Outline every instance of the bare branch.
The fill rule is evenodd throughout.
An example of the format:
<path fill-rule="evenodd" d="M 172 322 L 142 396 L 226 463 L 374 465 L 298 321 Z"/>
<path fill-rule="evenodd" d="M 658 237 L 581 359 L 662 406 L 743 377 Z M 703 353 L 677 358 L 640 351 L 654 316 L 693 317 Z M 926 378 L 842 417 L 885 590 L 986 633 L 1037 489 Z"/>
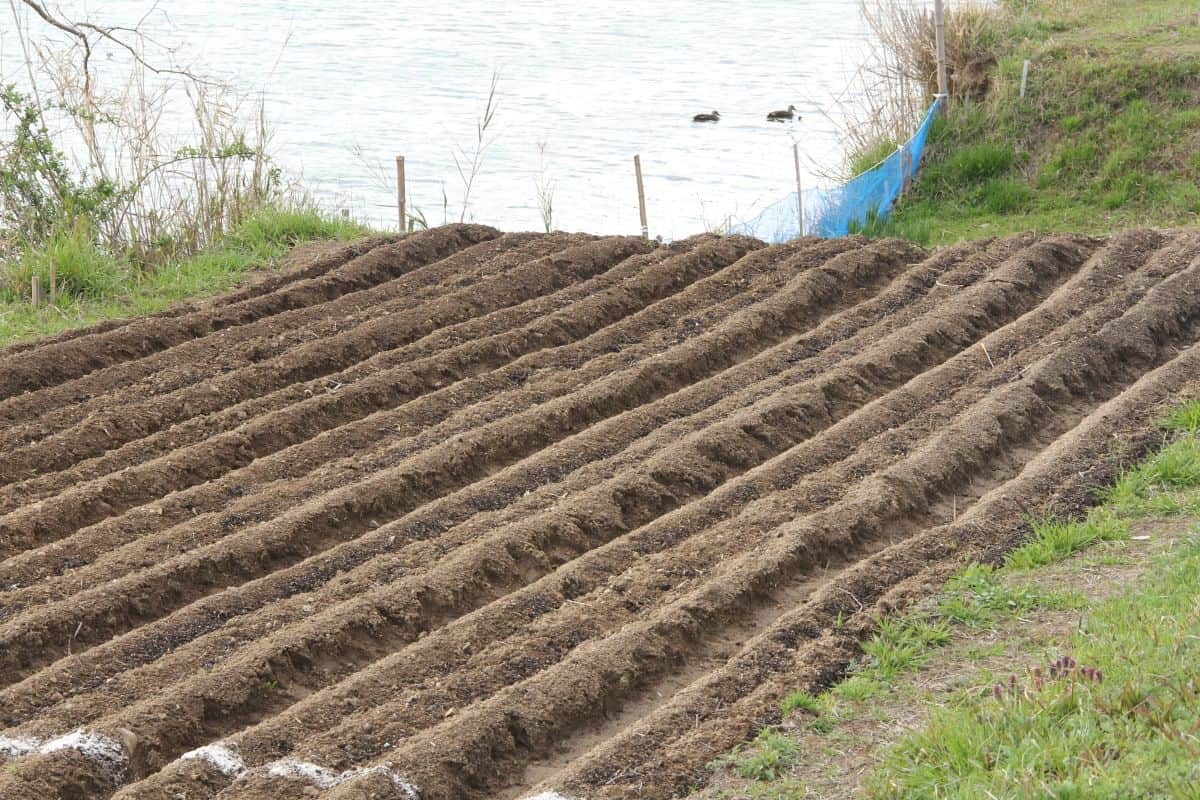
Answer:
<path fill-rule="evenodd" d="M 83 62 L 86 82 L 90 84 L 90 64 L 94 43 L 88 32 L 123 49 L 142 67 L 152 73 L 177 75 L 198 83 L 212 83 L 212 81 L 187 70 L 153 64 L 146 60 L 137 46 L 118 36 L 120 32 L 140 39 L 143 35 L 139 27 L 114 26 L 105 26 L 86 21 L 74 21 L 55 15 L 38 0 L 19 0 L 45 22 L 53 27 L 70 35 L 78 41 L 84 50 Z"/>

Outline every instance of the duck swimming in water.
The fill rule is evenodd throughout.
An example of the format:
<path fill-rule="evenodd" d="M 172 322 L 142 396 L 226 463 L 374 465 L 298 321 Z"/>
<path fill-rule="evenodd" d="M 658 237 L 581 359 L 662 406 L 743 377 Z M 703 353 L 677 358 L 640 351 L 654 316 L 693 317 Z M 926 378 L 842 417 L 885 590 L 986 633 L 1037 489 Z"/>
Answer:
<path fill-rule="evenodd" d="M 790 105 L 786 110 L 776 110 L 768 113 L 767 118 L 770 121 L 776 121 L 793 120 L 796 109 L 795 105 Z"/>
<path fill-rule="evenodd" d="M 705 113 L 698 114 L 693 117 L 693 122 L 716 122 L 720 120 L 720 115 L 718 111 L 715 110 L 710 113 L 705 114 Z"/>

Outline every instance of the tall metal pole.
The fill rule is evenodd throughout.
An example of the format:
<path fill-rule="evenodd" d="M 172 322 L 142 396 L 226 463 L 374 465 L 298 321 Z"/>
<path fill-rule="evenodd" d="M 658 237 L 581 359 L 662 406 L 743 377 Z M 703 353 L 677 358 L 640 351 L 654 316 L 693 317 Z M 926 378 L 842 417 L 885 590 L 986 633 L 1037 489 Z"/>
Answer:
<path fill-rule="evenodd" d="M 944 10 L 943 0 L 935 0 L 934 5 L 938 79 L 938 94 L 942 101 L 942 113 L 945 113 L 949 98 L 949 92 L 946 59 Z"/>

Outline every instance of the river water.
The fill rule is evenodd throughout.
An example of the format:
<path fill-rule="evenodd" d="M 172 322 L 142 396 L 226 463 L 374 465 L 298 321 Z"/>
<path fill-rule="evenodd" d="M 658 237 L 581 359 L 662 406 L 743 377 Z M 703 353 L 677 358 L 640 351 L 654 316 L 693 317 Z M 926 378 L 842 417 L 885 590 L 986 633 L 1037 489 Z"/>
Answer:
<path fill-rule="evenodd" d="M 179 60 L 264 94 L 278 160 L 330 210 L 348 208 L 359 220 L 395 226 L 394 156 L 405 155 L 409 204 L 432 224 L 463 217 L 464 187 L 453 156 L 470 162 L 493 74 L 498 74 L 496 107 L 464 218 L 513 230 L 542 228 L 537 185 L 553 186 L 553 228 L 597 232 L 638 232 L 639 222 L 633 155 L 641 156 L 651 235 L 676 238 L 747 218 L 796 187 L 791 144 L 799 142 L 806 186 L 841 163 L 840 109 L 853 100 L 853 74 L 866 55 L 868 34 L 855 0 L 659 0 L 647 2 L 453 0 L 449 2 L 381 2 L 165 0 L 145 21 L 148 32 L 181 45 Z M 90 5 L 63 3 L 106 20 L 130 23 L 152 6 L 141 0 L 106 0 Z M 791 124 L 768 123 L 768 110 L 795 105 L 803 119 Z M 5 73 L 13 73 L 14 36 L 2 38 Z M 716 109 L 723 118 L 717 124 L 693 124 L 691 115 Z"/>

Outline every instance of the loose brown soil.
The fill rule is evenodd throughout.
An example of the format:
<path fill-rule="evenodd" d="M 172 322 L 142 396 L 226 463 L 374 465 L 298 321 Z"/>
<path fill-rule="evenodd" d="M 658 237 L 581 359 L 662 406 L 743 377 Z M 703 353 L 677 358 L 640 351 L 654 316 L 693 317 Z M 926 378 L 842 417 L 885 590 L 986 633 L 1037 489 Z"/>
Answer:
<path fill-rule="evenodd" d="M 826 683 L 844 669 L 878 609 L 907 602 L 968 558 L 993 558 L 1022 539 L 1031 513 L 1077 510 L 1114 469 L 1153 443 L 1147 421 L 1200 371 L 1200 234 L 1140 231 L 1104 240 L 1029 235 L 960 245 L 931 255 L 900 241 L 806 239 L 770 248 L 748 238 L 703 236 L 659 248 L 630 238 L 501 233 L 479 226 L 449 226 L 396 241 L 377 241 L 311 256 L 291 272 L 202 305 L 0 352 L 0 762 L 0 798 L 514 798 L 546 792 L 572 798 L 670 798 L 705 780 L 704 764 L 770 719 L 783 692 Z"/>

